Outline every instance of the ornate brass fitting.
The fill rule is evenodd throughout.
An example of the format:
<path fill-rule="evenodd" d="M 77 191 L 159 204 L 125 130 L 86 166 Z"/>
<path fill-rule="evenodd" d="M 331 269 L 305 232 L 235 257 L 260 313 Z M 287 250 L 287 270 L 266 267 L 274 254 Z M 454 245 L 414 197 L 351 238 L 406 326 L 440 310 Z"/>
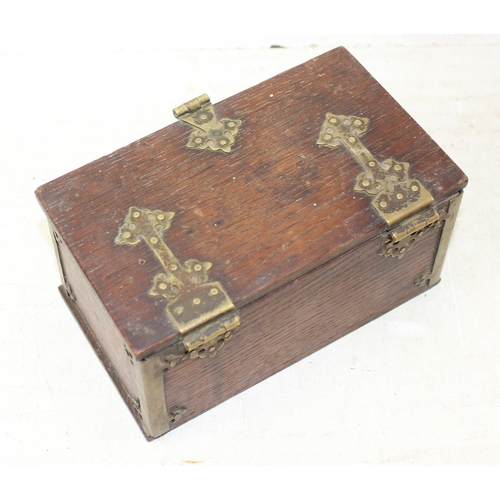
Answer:
<path fill-rule="evenodd" d="M 224 341 L 217 343 L 217 349 L 210 350 L 212 342 L 219 338 L 227 340 L 239 323 L 239 315 L 233 312 L 229 321 L 226 315 L 234 310 L 234 305 L 221 284 L 209 281 L 208 272 L 212 264 L 194 259 L 189 259 L 182 265 L 164 241 L 163 234 L 170 226 L 175 213 L 131 207 L 115 239 L 115 243 L 121 245 L 135 245 L 144 241 L 155 255 L 164 270 L 154 277 L 152 287 L 148 294 L 153 297 L 163 297 L 166 302 L 165 312 L 183 336 L 183 342 L 190 357 L 204 357 L 205 352 L 203 345 L 207 347 L 207 355 L 214 355 Z"/>
<path fill-rule="evenodd" d="M 208 95 L 204 94 L 182 105 L 175 108 L 173 111 L 175 117 L 195 128 L 191 134 L 188 142 L 187 147 L 191 148 L 195 148 L 203 150 L 208 148 L 213 151 L 219 150 L 229 154 L 231 147 L 235 141 L 234 137 L 236 136 L 242 123 L 241 120 L 227 118 L 217 119 L 215 111 Z"/>
<path fill-rule="evenodd" d="M 372 205 L 379 214 L 387 223 L 388 229 L 392 228 L 406 219 L 422 211 L 433 204 L 434 199 L 427 189 L 417 180 L 409 177 L 410 166 L 407 162 L 397 161 L 392 158 L 379 162 L 364 145 L 359 138 L 368 131 L 369 119 L 353 116 L 336 115 L 331 113 L 326 113 L 326 118 L 316 144 L 324 145 L 333 149 L 343 146 L 351 153 L 365 170 L 356 177 L 355 191 L 363 191 L 374 197 Z"/>
<path fill-rule="evenodd" d="M 390 158 L 381 162 L 376 159 L 359 139 L 368 131 L 369 119 L 364 117 L 338 115 L 327 113 L 317 143 L 333 149 L 344 146 L 365 170 L 357 176 L 354 190 L 363 191 L 374 197 L 371 204 L 381 217 L 385 220 L 390 231 L 379 252 L 380 256 L 402 258 L 427 229 L 434 227 L 439 220 L 439 215 L 433 207 L 434 198 L 421 182 L 409 176 L 410 164 Z"/>

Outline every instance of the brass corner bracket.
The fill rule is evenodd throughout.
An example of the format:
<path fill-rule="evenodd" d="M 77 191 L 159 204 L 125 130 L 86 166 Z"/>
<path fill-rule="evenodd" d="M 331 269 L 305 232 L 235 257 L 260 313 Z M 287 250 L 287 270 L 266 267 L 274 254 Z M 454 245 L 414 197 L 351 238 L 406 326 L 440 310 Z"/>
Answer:
<path fill-rule="evenodd" d="M 218 120 L 213 106 L 208 95 L 204 94 L 173 109 L 174 116 L 181 121 L 191 125 L 195 129 L 190 135 L 187 147 L 203 150 L 208 148 L 213 151 L 220 151 L 229 153 L 235 141 L 235 137 L 239 131 L 242 121 L 240 120 L 225 118 Z"/>

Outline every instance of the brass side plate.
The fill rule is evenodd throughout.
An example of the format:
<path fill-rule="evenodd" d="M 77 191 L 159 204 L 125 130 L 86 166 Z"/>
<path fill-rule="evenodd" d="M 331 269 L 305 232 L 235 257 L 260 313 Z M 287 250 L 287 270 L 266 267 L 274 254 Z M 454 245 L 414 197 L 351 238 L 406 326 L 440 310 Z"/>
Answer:
<path fill-rule="evenodd" d="M 214 109 L 207 94 L 204 94 L 199 97 L 192 100 L 174 109 L 173 112 L 175 117 L 195 128 L 191 134 L 188 142 L 187 147 L 191 148 L 195 148 L 203 150 L 208 148 L 213 151 L 219 150 L 226 153 L 230 152 L 236 136 L 242 123 L 241 120 L 226 118 L 218 120 Z"/>
<path fill-rule="evenodd" d="M 332 113 L 326 113 L 326 118 L 323 124 L 317 143 L 334 149 L 343 146 L 353 155 L 365 171 L 358 175 L 354 189 L 358 191 L 363 191 L 374 197 L 372 205 L 379 214 L 386 222 L 389 229 L 393 228 L 404 220 L 422 211 L 433 204 L 434 200 L 431 194 L 418 180 L 410 178 L 409 173 L 410 166 L 407 162 L 397 161 L 392 158 L 382 161 L 377 160 L 359 139 L 368 131 L 369 119 L 353 116 L 336 115 Z"/>
<path fill-rule="evenodd" d="M 143 241 L 147 244 L 162 266 L 163 270 L 154 277 L 152 286 L 148 294 L 153 297 L 163 297 L 166 302 L 165 312 L 178 329 L 181 334 L 185 335 L 234 309 L 234 305 L 224 289 L 220 283 L 209 281 L 208 272 L 211 267 L 211 262 L 202 262 L 196 259 L 189 259 L 182 264 L 177 259 L 163 239 L 163 233 L 169 229 L 174 213 L 135 207 L 131 207 L 128 212 L 116 238 L 115 243 L 121 245 L 135 245 Z M 190 345 L 185 346 L 190 351 Z"/>

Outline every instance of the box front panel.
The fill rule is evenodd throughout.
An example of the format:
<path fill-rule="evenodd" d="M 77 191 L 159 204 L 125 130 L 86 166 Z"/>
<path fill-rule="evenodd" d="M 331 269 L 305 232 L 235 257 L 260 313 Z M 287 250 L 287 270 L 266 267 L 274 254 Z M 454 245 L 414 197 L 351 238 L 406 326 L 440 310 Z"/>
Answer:
<path fill-rule="evenodd" d="M 175 427 L 259 382 L 403 303 L 428 289 L 428 282 L 420 280 L 432 269 L 442 230 L 434 227 L 426 232 L 402 259 L 379 256 L 381 238 L 376 238 L 240 310 L 241 326 L 231 341 L 227 342 L 216 357 L 184 361 L 164 374 L 165 396 L 168 411 L 183 410 L 182 417 L 170 427 Z"/>

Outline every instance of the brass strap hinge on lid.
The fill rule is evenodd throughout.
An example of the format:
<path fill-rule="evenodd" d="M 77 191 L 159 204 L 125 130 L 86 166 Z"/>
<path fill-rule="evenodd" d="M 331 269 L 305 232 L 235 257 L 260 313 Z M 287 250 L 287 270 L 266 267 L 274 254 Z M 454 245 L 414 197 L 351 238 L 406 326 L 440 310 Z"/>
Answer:
<path fill-rule="evenodd" d="M 365 170 L 357 176 L 354 190 L 365 192 L 373 197 L 371 204 L 380 216 L 386 221 L 389 232 L 379 253 L 380 255 L 401 258 L 421 236 L 425 230 L 432 227 L 439 219 L 439 215 L 433 207 L 434 198 L 420 181 L 409 176 L 410 164 L 390 158 L 381 162 L 373 156 L 360 139 L 368 130 L 369 119 L 364 117 L 338 115 L 327 112 L 316 144 L 332 148 L 345 147 Z"/>
<path fill-rule="evenodd" d="M 235 141 L 235 137 L 239 131 L 242 121 L 237 119 L 227 118 L 218 119 L 213 106 L 208 95 L 204 94 L 178 107 L 173 110 L 174 116 L 181 121 L 190 125 L 195 129 L 190 135 L 187 147 L 201 149 L 201 150 L 208 149 L 214 151 L 221 151 L 225 153 L 229 153 Z"/>
<path fill-rule="evenodd" d="M 233 303 L 220 282 L 209 280 L 208 272 L 213 264 L 195 259 L 188 259 L 182 265 L 165 242 L 163 236 L 170 226 L 175 213 L 134 207 L 130 207 L 115 239 L 115 243 L 121 245 L 135 245 L 144 241 L 156 257 L 163 270 L 154 276 L 149 294 L 152 297 L 161 297 L 166 301 L 165 312 L 182 336 L 185 352 L 176 356 L 177 360 L 200 357 L 213 357 L 239 325 L 239 316 Z"/>

